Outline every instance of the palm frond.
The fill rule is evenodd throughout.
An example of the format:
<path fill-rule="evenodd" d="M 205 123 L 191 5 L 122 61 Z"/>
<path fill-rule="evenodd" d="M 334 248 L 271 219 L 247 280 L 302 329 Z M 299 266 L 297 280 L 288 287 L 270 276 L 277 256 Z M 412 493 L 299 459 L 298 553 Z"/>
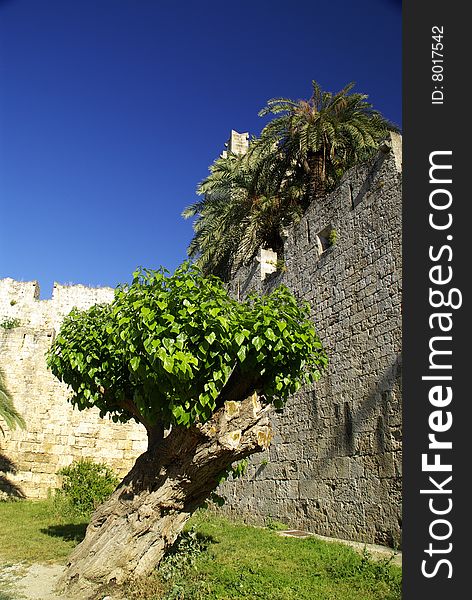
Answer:
<path fill-rule="evenodd" d="M 287 98 L 271 98 L 260 112 L 260 116 L 274 116 L 263 128 L 259 138 L 252 137 L 247 154 L 236 155 L 229 152 L 211 165 L 209 175 L 198 185 L 197 193 L 202 199 L 183 209 L 184 218 L 194 217 L 194 235 L 188 247 L 188 253 L 204 270 L 226 277 L 236 268 L 250 259 L 261 246 L 277 246 L 282 244 L 280 233 L 283 228 L 299 219 L 313 197 L 322 196 L 332 189 L 344 172 L 356 163 L 369 159 L 389 132 L 398 129 L 371 106 L 367 94 L 353 93 L 354 82 L 349 83 L 336 93 L 324 91 L 317 82 L 312 81 L 312 96 L 307 100 L 294 100 Z"/>
<path fill-rule="evenodd" d="M 0 370 L 0 417 L 9 429 L 14 429 L 18 426 L 24 429 L 25 425 L 25 422 L 22 416 L 18 413 L 13 404 L 13 402 L 4 382 L 4 377 L 2 372 Z M 4 435 L 4 429 L 0 426 L 0 432 Z"/>

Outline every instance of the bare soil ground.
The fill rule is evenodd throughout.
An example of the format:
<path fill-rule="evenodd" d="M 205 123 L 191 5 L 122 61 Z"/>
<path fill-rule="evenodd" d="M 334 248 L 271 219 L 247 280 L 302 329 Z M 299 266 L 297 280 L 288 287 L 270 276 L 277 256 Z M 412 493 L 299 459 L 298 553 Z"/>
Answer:
<path fill-rule="evenodd" d="M 58 581 L 64 570 L 64 566 L 55 564 L 44 565 L 36 563 L 31 565 L 19 564 L 4 566 L 0 566 L 0 600 L 71 600 L 69 596 L 62 595 L 58 594 L 55 590 Z M 96 595 L 94 600 L 123 600 L 121 597 L 115 596 Z"/>
<path fill-rule="evenodd" d="M 64 598 L 57 595 L 53 592 L 56 582 L 63 570 L 62 565 L 48 565 L 34 564 L 29 566 L 22 564 L 16 564 L 0 567 L 0 586 L 1 592 L 0 599 L 10 600 L 64 600 Z"/>

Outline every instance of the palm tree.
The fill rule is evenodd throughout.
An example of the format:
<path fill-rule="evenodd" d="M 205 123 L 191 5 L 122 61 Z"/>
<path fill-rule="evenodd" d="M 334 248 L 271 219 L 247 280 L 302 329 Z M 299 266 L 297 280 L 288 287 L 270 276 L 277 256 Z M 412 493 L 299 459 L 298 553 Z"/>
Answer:
<path fill-rule="evenodd" d="M 267 106 L 259 112 L 259 116 L 278 115 L 266 125 L 261 134 L 259 144 L 265 147 L 276 148 L 285 159 L 287 169 L 296 177 L 307 177 L 312 197 L 322 196 L 334 186 L 345 171 L 355 164 L 366 160 L 372 156 L 390 131 L 397 130 L 396 126 L 387 120 L 367 102 L 368 95 L 357 93 L 350 93 L 355 84 L 351 83 L 335 94 L 323 91 L 317 81 L 312 81 L 313 92 L 310 99 L 296 101 L 284 98 L 276 98 L 268 101 Z"/>
<path fill-rule="evenodd" d="M 322 196 L 334 186 L 345 171 L 356 163 L 366 160 L 374 154 L 389 131 L 397 129 L 368 103 L 364 94 L 350 93 L 354 85 L 350 84 L 335 94 L 323 92 L 318 84 L 313 80 L 313 93 L 309 101 L 280 98 L 269 100 L 259 116 L 276 115 L 264 128 L 259 139 L 252 139 L 247 154 L 240 155 L 229 152 L 210 167 L 210 174 L 196 189 L 202 199 L 188 207 L 182 213 L 185 218 L 196 217 L 194 224 L 195 234 L 189 245 L 188 254 L 206 273 L 213 273 L 227 280 L 233 271 L 253 257 L 261 245 L 277 250 L 283 245 L 281 234 L 283 228 L 299 219 L 313 198 Z"/>
<path fill-rule="evenodd" d="M 193 225 L 195 234 L 189 245 L 188 254 L 206 272 L 218 275 L 227 280 L 232 271 L 252 257 L 261 245 L 277 249 L 282 243 L 280 232 L 282 227 L 292 222 L 301 215 L 299 198 L 305 194 L 305 190 L 298 189 L 293 182 L 288 186 L 280 161 L 274 153 L 268 153 L 262 148 L 258 148 L 242 156 L 228 152 L 226 156 L 218 159 L 210 168 L 210 175 L 198 185 L 197 192 L 203 199 L 187 207 L 182 213 L 185 218 L 198 217 Z"/>
<path fill-rule="evenodd" d="M 14 429 L 17 426 L 24 428 L 25 426 L 25 422 L 22 416 L 15 409 L 10 395 L 8 392 L 4 382 L 4 377 L 2 372 L 0 369 L 0 417 L 10 429 Z M 0 424 L 0 432 L 4 435 L 4 431 Z"/>
<path fill-rule="evenodd" d="M 242 163 L 242 157 L 228 152 L 227 156 L 217 159 L 210 168 L 210 175 L 197 187 L 197 193 L 202 199 L 187 207 L 182 214 L 184 218 L 197 217 L 193 225 L 195 234 L 188 248 L 188 254 L 204 271 L 226 277 L 239 244 L 242 231 L 241 225 L 245 215 L 244 195 L 242 191 L 246 177 Z"/>

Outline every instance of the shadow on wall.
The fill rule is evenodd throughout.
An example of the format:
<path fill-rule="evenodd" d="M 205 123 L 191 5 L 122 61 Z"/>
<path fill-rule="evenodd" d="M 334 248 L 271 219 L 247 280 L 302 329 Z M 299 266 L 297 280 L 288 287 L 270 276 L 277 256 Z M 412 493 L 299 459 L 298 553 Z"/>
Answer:
<path fill-rule="evenodd" d="M 354 198 L 352 187 L 351 190 L 351 204 L 353 209 L 363 200 L 366 195 L 374 189 L 374 183 L 387 157 L 387 155 L 385 152 L 381 152 L 373 162 L 365 179 L 363 183 Z"/>
<path fill-rule="evenodd" d="M 353 410 L 348 402 L 345 402 L 343 407 L 336 404 L 335 408 L 338 424 L 329 444 L 328 450 L 324 455 L 319 457 L 321 469 L 327 468 L 334 457 L 358 454 L 380 454 L 388 451 L 388 441 L 385 430 L 388 425 L 388 401 L 394 387 L 401 385 L 401 354 L 398 354 L 390 366 L 386 370 L 367 396 L 362 399 L 358 407 Z M 376 420 L 375 438 L 373 446 L 368 453 L 364 448 L 360 453 L 356 447 L 356 436 L 359 440 L 364 432 L 363 425 L 372 420 L 372 414 L 380 407 L 380 413 Z"/>
<path fill-rule="evenodd" d="M 25 495 L 20 487 L 14 483 L 8 478 L 8 474 L 14 474 L 18 472 L 16 464 L 0 451 L 0 500 L 2 495 L 6 496 L 13 499 L 24 499 Z"/>
<path fill-rule="evenodd" d="M 250 269 L 245 278 L 243 282 L 238 281 L 237 296 L 238 300 L 245 298 L 251 290 L 250 287 L 256 277 L 256 273 L 260 264 L 255 260 L 253 260 L 250 266 Z"/>
<path fill-rule="evenodd" d="M 391 422 L 392 416 L 402 410 L 397 407 L 392 410 L 391 401 L 396 403 L 401 396 L 401 354 L 397 356 L 369 392 L 353 407 L 350 401 L 335 405 L 335 426 L 325 452 L 317 458 L 319 473 L 322 479 L 331 480 L 331 488 L 336 498 L 337 477 L 332 475 L 332 467 L 343 457 L 359 457 L 361 466 L 370 471 L 368 479 L 377 478 L 379 482 L 385 480 L 385 484 L 375 486 L 379 496 L 366 498 L 366 514 L 381 514 L 390 513 L 391 525 L 375 524 L 375 542 L 394 547 L 401 546 L 401 505 L 397 503 L 392 494 L 398 490 L 399 475 L 393 457 L 399 449 L 401 438 L 400 422 Z M 342 477 L 346 486 L 352 487 L 352 498 L 357 497 L 356 472 L 352 473 L 351 468 L 360 464 L 350 460 L 339 462 L 339 467 L 343 473 Z M 394 525 L 397 520 L 398 528 Z"/>

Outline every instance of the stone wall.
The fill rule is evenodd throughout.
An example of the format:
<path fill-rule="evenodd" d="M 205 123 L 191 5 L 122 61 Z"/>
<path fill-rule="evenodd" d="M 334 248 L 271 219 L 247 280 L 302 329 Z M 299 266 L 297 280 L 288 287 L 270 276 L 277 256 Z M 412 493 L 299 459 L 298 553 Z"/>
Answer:
<path fill-rule="evenodd" d="M 243 298 L 252 288 L 265 292 L 282 282 L 300 298 L 310 301 L 318 333 L 329 355 L 329 370 L 312 390 L 306 390 L 292 398 L 283 413 L 274 416 L 275 438 L 268 452 L 253 457 L 246 475 L 238 482 L 228 482 L 222 487 L 228 508 L 258 520 L 269 517 L 320 534 L 361 541 L 399 546 L 401 534 L 401 136 L 394 135 L 372 163 L 347 173 L 338 189 L 326 199 L 313 203 L 301 221 L 287 231 L 281 271 L 261 278 L 261 265 L 255 262 L 237 273 L 231 283 L 232 294 Z M 330 247 L 330 234 L 334 229 L 336 240 Z"/>
<path fill-rule="evenodd" d="M 37 282 L 20 282 L 4 278 L 0 283 L 0 323 L 14 319 L 20 322 L 10 329 L 0 328 L 0 365 L 6 386 L 14 401 L 15 407 L 26 420 L 26 429 L 5 430 L 5 436 L 0 435 L 0 492 L 22 497 L 39 498 L 47 496 L 48 490 L 58 486 L 60 480 L 56 474 L 59 469 L 82 457 L 89 457 L 99 462 L 105 462 L 122 476 L 127 472 L 136 458 L 146 447 L 146 435 L 143 427 L 137 424 L 116 424 L 107 419 L 99 419 L 98 410 L 92 409 L 80 412 L 67 403 L 69 393 L 65 385 L 61 383 L 47 370 L 45 355 L 65 315 L 75 306 L 84 309 L 96 303 L 112 301 L 114 291 L 109 288 L 94 289 L 79 285 L 71 286 L 54 285 L 53 295 L 50 300 L 39 300 L 39 287 Z"/>

